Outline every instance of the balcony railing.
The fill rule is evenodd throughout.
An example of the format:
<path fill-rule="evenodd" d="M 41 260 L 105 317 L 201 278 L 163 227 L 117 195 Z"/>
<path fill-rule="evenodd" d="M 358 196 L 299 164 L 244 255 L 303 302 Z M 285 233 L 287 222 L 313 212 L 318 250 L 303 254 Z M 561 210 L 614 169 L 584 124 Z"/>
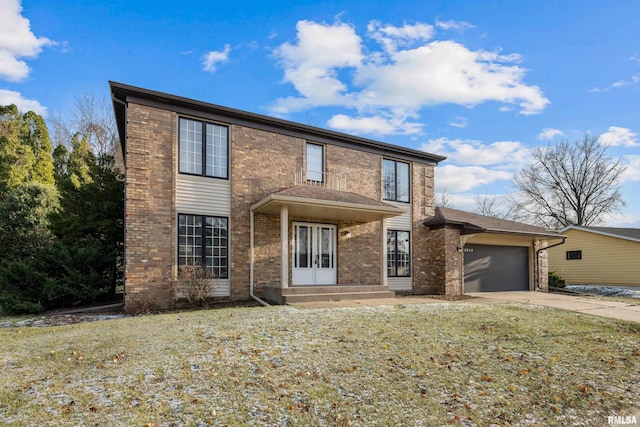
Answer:
<path fill-rule="evenodd" d="M 307 171 L 306 169 L 302 169 L 294 173 L 294 176 L 295 185 L 309 185 L 344 191 L 346 191 L 346 175 L 337 173 L 322 172 L 316 171 Z"/>

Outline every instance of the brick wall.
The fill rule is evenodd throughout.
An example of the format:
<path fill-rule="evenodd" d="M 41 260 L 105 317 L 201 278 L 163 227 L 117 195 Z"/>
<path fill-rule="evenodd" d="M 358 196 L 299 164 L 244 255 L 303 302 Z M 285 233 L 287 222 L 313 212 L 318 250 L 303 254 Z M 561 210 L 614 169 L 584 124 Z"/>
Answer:
<path fill-rule="evenodd" d="M 176 250 L 175 203 L 177 144 L 176 115 L 168 111 L 129 103 L 127 133 L 127 180 L 126 197 L 127 233 L 125 239 L 127 260 L 125 270 L 127 306 L 142 304 L 159 308 L 170 307 L 173 303 L 171 278 L 175 276 L 177 268 L 174 264 Z M 238 125 L 230 125 L 230 181 L 232 198 L 231 203 L 230 232 L 231 255 L 230 262 L 231 300 L 249 299 L 250 206 L 273 192 L 292 186 L 294 173 L 304 167 L 306 140 Z M 380 284 L 382 242 L 380 221 L 362 224 L 319 218 L 291 218 L 289 223 L 290 251 L 293 220 L 336 224 L 338 235 L 338 283 Z M 433 213 L 433 166 L 414 164 L 412 169 L 414 225 L 412 235 L 413 275 L 423 290 L 433 285 L 430 277 L 430 247 L 425 237 L 428 233 L 421 221 Z M 346 175 L 348 191 L 381 200 L 381 155 L 330 145 L 325 145 L 326 169 L 328 173 L 341 173 Z M 255 281 L 257 294 L 261 293 L 262 285 L 280 282 L 280 216 L 257 214 L 255 218 Z M 345 238 L 344 231 L 350 231 L 351 239 Z"/>
<path fill-rule="evenodd" d="M 433 215 L 434 211 L 433 199 L 434 191 L 434 167 L 429 165 L 414 164 L 412 171 L 412 208 L 413 212 L 412 241 L 414 294 L 440 294 L 440 284 L 433 269 L 433 247 L 432 238 L 427 227 L 423 223 L 426 218 Z"/>
<path fill-rule="evenodd" d="M 168 111 L 137 105 L 130 102 L 127 114 L 126 168 L 125 211 L 126 219 L 125 242 L 126 259 L 125 266 L 125 308 L 132 310 L 143 308 L 169 308 L 173 303 L 171 292 L 172 285 L 168 279 L 172 276 L 173 258 L 175 251 L 175 231 L 173 226 L 175 181 L 174 177 L 175 139 L 176 132 L 174 115 Z"/>
<path fill-rule="evenodd" d="M 231 128 L 231 190 L 232 194 L 230 228 L 231 245 L 233 249 L 230 268 L 231 286 L 231 299 L 249 299 L 250 256 L 250 206 L 271 193 L 293 185 L 293 173 L 302 167 L 305 147 L 302 139 L 233 124 Z M 254 280 L 261 287 L 266 284 L 280 281 L 280 218 L 256 215 L 254 256 L 255 261 Z"/>

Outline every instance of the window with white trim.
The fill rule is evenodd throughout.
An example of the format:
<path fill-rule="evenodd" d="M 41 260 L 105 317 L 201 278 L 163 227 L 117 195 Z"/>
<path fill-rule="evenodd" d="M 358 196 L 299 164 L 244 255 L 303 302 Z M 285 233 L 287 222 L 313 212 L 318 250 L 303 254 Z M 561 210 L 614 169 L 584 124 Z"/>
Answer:
<path fill-rule="evenodd" d="M 410 236 L 410 231 L 387 230 L 387 277 L 411 277 Z"/>
<path fill-rule="evenodd" d="M 203 265 L 218 278 L 228 278 L 228 218 L 185 214 L 178 214 L 178 266 L 191 265 Z"/>
<path fill-rule="evenodd" d="M 391 201 L 405 202 L 409 203 L 410 199 L 409 193 L 410 185 L 409 172 L 410 168 L 408 163 L 387 159 L 383 159 L 382 172 L 383 199 Z"/>
<path fill-rule="evenodd" d="M 228 178 L 228 127 L 217 124 L 184 118 L 179 118 L 179 172 L 189 174 L 220 178 Z"/>

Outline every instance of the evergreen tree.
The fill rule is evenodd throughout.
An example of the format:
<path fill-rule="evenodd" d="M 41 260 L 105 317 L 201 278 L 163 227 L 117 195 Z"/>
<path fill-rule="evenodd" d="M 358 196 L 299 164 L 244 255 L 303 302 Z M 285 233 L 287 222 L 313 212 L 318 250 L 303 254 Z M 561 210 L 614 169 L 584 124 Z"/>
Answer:
<path fill-rule="evenodd" d="M 8 106 L 0 107 L 0 200 L 4 198 L 8 193 L 20 185 L 29 182 L 35 182 L 49 185 L 54 184 L 54 174 L 53 159 L 51 153 L 52 149 L 46 124 L 42 117 L 32 112 L 20 113 L 14 104 Z"/>

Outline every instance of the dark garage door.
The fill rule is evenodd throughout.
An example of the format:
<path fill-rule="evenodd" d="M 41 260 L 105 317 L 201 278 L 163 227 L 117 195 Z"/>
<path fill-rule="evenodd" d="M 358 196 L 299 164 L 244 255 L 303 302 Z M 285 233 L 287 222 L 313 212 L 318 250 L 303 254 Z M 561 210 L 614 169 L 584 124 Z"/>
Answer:
<path fill-rule="evenodd" d="M 515 291 L 529 291 L 529 271 L 528 248 L 524 247 L 481 245 L 467 244 L 464 248 L 464 254 L 465 292 Z"/>

